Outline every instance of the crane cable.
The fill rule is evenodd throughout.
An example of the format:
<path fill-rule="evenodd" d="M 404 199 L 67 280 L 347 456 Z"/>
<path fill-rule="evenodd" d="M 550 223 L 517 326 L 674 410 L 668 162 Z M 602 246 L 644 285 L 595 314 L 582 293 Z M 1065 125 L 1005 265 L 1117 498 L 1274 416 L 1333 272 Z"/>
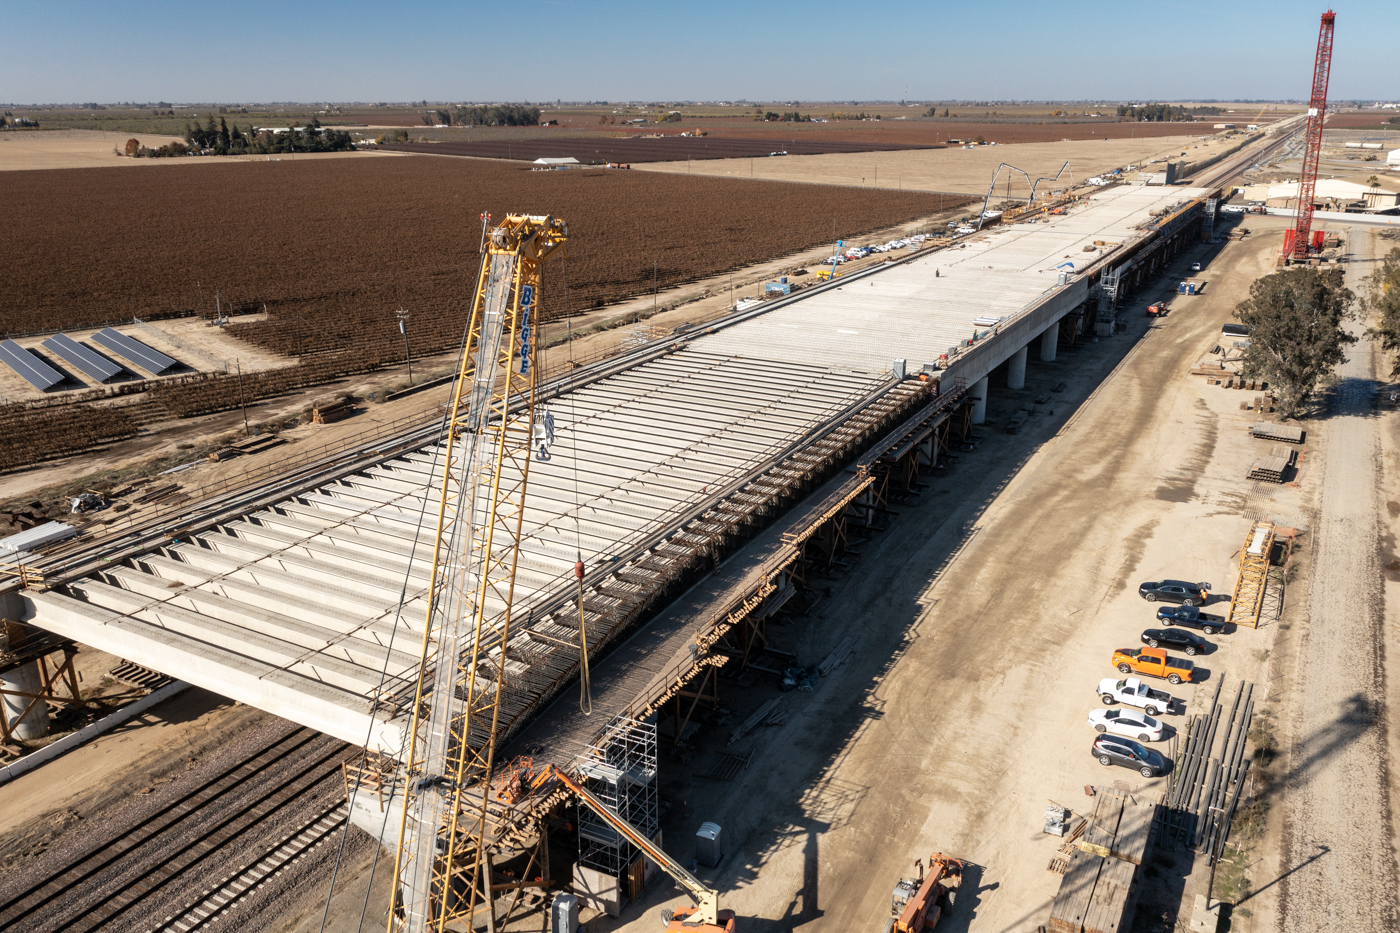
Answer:
<path fill-rule="evenodd" d="M 569 392 L 570 417 L 574 495 L 574 520 L 576 535 L 576 561 L 574 568 L 576 580 L 579 624 L 580 664 L 580 685 L 579 708 L 585 716 L 592 714 L 591 682 L 583 588 L 585 570 L 581 550 L 581 532 L 578 454 L 578 437 L 579 427 L 573 393 Z M 568 372 L 571 376 L 574 369 L 572 328 L 568 308 L 567 255 L 561 261 L 561 272 L 563 279 L 564 312 L 567 331 Z"/>

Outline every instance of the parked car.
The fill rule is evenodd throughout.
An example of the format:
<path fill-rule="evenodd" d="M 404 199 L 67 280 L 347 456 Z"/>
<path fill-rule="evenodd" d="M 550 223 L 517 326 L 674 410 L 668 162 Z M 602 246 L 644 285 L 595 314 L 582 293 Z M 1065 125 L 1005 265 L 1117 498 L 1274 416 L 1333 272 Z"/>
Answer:
<path fill-rule="evenodd" d="M 1164 649 L 1147 647 L 1118 649 L 1113 654 L 1111 663 L 1123 674 L 1136 674 L 1164 678 L 1174 685 L 1192 681 L 1194 673 L 1194 666 L 1192 662 L 1171 657 Z"/>
<path fill-rule="evenodd" d="M 1148 715 L 1153 716 L 1170 711 L 1175 699 L 1168 693 L 1152 688 L 1135 678 L 1116 680 L 1112 678 L 1105 678 L 1099 683 L 1097 691 L 1105 705 L 1121 703 L 1142 708 Z"/>
<path fill-rule="evenodd" d="M 1141 635 L 1142 642 L 1150 647 L 1169 647 L 1179 649 L 1188 656 L 1195 656 L 1209 651 L 1212 646 L 1204 638 L 1182 630 L 1169 628 L 1165 629 L 1147 629 Z"/>
<path fill-rule="evenodd" d="M 1190 267 L 1192 272 L 1199 272 L 1202 270 L 1202 266 L 1200 262 L 1193 262 Z"/>
<path fill-rule="evenodd" d="M 1142 742 L 1158 741 L 1162 738 L 1164 725 L 1161 721 L 1138 711 L 1123 709 L 1097 709 L 1090 712 L 1088 718 L 1089 724 L 1098 732 L 1130 737 Z"/>
<path fill-rule="evenodd" d="M 1194 606 L 1182 606 L 1178 607 L 1160 607 L 1156 613 L 1157 619 L 1169 625 L 1196 628 L 1208 636 L 1222 630 L 1225 622 L 1224 617 L 1204 613 Z"/>
<path fill-rule="evenodd" d="M 1165 760 L 1160 754 L 1129 739 L 1104 735 L 1095 739 L 1090 753 L 1104 766 L 1116 765 L 1134 769 L 1147 778 L 1159 776 L 1165 769 Z"/>
<path fill-rule="evenodd" d="M 1157 601 L 1176 603 L 1188 606 L 1203 605 L 1207 599 L 1211 584 L 1202 582 L 1194 583 L 1172 580 L 1141 583 L 1139 587 L 1139 595 L 1150 602 Z"/>

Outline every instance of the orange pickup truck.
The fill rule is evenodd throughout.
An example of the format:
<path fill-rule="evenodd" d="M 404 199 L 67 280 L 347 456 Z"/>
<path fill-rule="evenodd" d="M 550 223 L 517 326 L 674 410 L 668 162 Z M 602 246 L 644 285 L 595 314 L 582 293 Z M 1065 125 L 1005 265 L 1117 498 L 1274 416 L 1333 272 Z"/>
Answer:
<path fill-rule="evenodd" d="M 1168 656 L 1164 649 L 1146 647 L 1118 649 L 1114 652 L 1112 663 L 1123 674 L 1135 674 L 1164 678 L 1173 684 L 1193 681 L 1194 666 L 1192 662 Z"/>

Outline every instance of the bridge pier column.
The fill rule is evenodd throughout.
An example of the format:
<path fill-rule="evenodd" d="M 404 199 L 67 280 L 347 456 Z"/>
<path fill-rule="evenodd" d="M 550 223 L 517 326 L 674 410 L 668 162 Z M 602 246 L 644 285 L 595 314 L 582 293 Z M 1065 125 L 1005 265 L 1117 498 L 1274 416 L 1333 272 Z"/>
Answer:
<path fill-rule="evenodd" d="M 988 377 L 984 376 L 970 387 L 968 394 L 973 401 L 971 423 L 975 425 L 984 423 L 986 412 L 986 400 L 988 388 Z"/>
<path fill-rule="evenodd" d="M 1012 389 L 1024 389 L 1026 366 L 1028 355 L 1028 345 L 1020 348 L 1008 359 L 1008 372 L 1007 377 L 1008 387 Z"/>
<path fill-rule="evenodd" d="M 1049 326 L 1042 334 L 1040 340 L 1040 360 L 1044 362 L 1052 362 L 1056 360 L 1059 328 L 1058 321 Z"/>

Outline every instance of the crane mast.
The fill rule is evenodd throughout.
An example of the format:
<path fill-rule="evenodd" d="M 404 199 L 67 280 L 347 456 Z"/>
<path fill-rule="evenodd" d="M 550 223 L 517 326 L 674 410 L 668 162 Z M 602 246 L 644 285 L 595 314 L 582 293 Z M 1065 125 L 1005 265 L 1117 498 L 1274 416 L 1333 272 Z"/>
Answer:
<path fill-rule="evenodd" d="M 403 912 L 390 911 L 389 933 L 441 931 L 451 922 L 472 923 L 476 911 L 489 896 L 490 876 L 487 800 L 496 747 L 497 725 L 530 459 L 535 401 L 539 289 L 543 262 L 562 253 L 568 235 L 566 222 L 549 216 L 510 215 L 484 237 L 481 268 L 444 437 L 429 599 L 412 720 L 401 766 L 405 789 L 394 872 Z"/>
<path fill-rule="evenodd" d="M 1295 228 L 1290 249 L 1284 251 L 1295 261 L 1306 261 L 1309 254 L 1316 182 L 1325 116 L 1335 18 L 1335 14 L 1329 10 L 1322 14 L 1305 136 L 1304 156 L 1299 186 L 1299 197 Z"/>

